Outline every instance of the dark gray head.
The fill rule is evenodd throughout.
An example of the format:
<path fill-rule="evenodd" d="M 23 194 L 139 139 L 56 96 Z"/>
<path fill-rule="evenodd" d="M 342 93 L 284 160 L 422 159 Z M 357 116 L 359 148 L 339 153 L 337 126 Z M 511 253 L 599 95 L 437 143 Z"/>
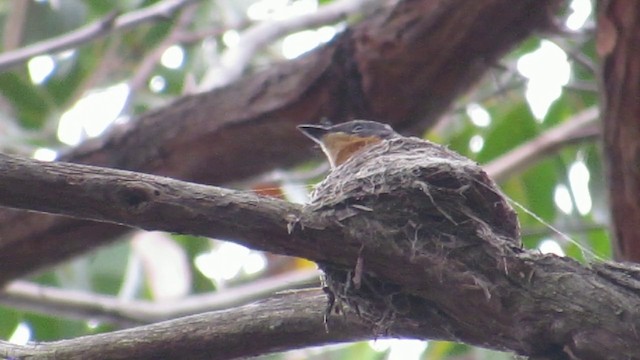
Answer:
<path fill-rule="evenodd" d="M 342 133 L 348 135 L 352 135 L 365 138 L 372 137 L 376 137 L 383 140 L 399 136 L 389 125 L 373 121 L 365 120 L 353 120 L 348 122 L 328 126 L 324 125 L 299 125 L 298 129 L 311 139 L 319 143 L 321 143 L 324 136 L 331 133 Z"/>

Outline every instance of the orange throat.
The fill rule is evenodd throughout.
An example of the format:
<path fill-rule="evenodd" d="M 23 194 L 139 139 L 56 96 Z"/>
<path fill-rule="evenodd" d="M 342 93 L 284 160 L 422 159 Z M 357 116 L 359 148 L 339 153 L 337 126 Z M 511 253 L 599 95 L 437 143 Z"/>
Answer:
<path fill-rule="evenodd" d="M 340 133 L 336 133 L 334 134 L 329 134 L 322 139 L 322 147 L 323 151 L 327 156 L 330 162 L 332 168 L 334 168 L 349 160 L 354 155 L 370 146 L 378 143 L 383 140 L 375 136 L 367 137 L 363 137 Z"/>

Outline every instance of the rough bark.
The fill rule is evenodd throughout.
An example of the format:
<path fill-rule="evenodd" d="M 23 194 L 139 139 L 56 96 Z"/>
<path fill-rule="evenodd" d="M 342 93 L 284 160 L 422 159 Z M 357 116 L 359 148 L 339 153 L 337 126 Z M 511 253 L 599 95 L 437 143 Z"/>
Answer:
<path fill-rule="evenodd" d="M 255 249 L 303 257 L 330 266 L 332 281 L 337 281 L 336 271 L 344 271 L 344 289 L 333 287 L 340 308 L 349 315 L 359 314 L 371 335 L 450 340 L 547 359 L 640 359 L 638 329 L 640 325 L 640 268 L 618 264 L 596 264 L 584 266 L 570 259 L 521 249 L 512 213 L 481 169 L 438 146 L 435 156 L 417 156 L 414 151 L 396 154 L 394 144 L 381 143 L 379 151 L 390 151 L 392 156 L 375 156 L 354 167 L 347 163 L 335 170 L 320 188 L 322 194 L 313 205 L 305 207 L 255 195 L 142 174 L 61 163 L 40 163 L 3 156 L 0 160 L 0 189 L 12 189 L 0 193 L 0 204 L 126 224 L 132 226 L 227 238 Z M 186 328 L 163 325 L 188 344 L 206 336 L 197 331 L 192 334 Z M 273 332 L 283 330 L 276 325 L 296 314 L 289 313 L 265 325 Z M 135 341 L 155 343 L 162 352 L 166 350 L 162 342 L 156 344 L 153 332 Z M 313 311 L 320 324 L 323 311 L 316 306 Z M 98 341 L 108 344 L 107 335 L 98 335 Z M 217 327 L 210 327 L 211 336 L 217 336 Z M 193 351 L 205 351 L 201 346 Z"/>
<path fill-rule="evenodd" d="M 602 70 L 603 100 L 604 147 L 608 171 L 609 196 L 615 234 L 615 254 L 618 259 L 640 262 L 640 228 L 637 223 L 640 218 L 640 173 L 638 169 L 640 162 L 640 104 L 638 100 L 640 93 L 640 3 L 629 0 L 601 1 L 598 13 L 598 30 L 597 47 L 603 61 Z"/>
<path fill-rule="evenodd" d="M 298 60 L 280 64 L 228 87 L 207 93 L 187 96 L 166 107 L 148 113 L 96 140 L 90 141 L 64 155 L 61 160 L 152 173 L 209 184 L 222 184 L 240 180 L 275 168 L 288 166 L 308 158 L 312 148 L 295 129 L 296 123 L 317 121 L 324 116 L 337 121 L 354 118 L 364 118 L 387 121 L 401 131 L 423 129 L 433 123 L 455 98 L 477 81 L 503 54 L 534 31 L 549 28 L 553 9 L 562 0 L 438 0 L 405 1 L 389 9 L 384 9 L 341 34 L 331 43 Z M 14 252 L 25 254 L 36 248 L 48 249 L 40 258 L 23 259 L 13 258 L 9 267 L 2 264 L 5 278 L 15 278 L 104 244 L 126 231 L 124 227 L 5 210 L 0 213 L 0 253 Z"/>

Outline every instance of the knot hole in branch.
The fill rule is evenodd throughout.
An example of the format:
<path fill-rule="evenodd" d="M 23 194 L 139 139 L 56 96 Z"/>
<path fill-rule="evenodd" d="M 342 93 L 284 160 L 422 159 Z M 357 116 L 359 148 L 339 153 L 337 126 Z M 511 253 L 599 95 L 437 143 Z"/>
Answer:
<path fill-rule="evenodd" d="M 126 187 L 116 193 L 117 200 L 121 203 L 130 208 L 137 210 L 139 210 L 143 207 L 150 201 L 152 192 L 150 189 L 146 189 L 141 187 Z"/>

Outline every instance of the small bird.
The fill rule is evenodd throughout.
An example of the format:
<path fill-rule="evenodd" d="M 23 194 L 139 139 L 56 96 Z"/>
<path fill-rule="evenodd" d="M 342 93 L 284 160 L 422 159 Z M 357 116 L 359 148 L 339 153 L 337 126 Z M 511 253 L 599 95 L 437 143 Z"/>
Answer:
<path fill-rule="evenodd" d="M 304 134 L 315 142 L 319 144 L 329 161 L 332 169 L 333 169 L 350 159 L 353 155 L 367 148 L 384 140 L 401 137 L 401 135 L 395 132 L 389 125 L 373 121 L 363 120 L 355 120 L 330 126 L 318 125 L 299 125 L 298 129 Z"/>
<path fill-rule="evenodd" d="M 326 155 L 333 170 L 345 163 L 355 155 L 361 153 L 386 140 L 395 139 L 403 139 L 404 137 L 394 131 L 389 125 L 377 122 L 365 120 L 355 120 L 330 126 L 320 125 L 299 125 L 298 130 L 318 144 Z M 346 276 L 345 269 L 326 263 L 318 264 L 324 274 L 322 278 L 323 289 L 328 298 L 327 306 L 324 316 L 325 327 L 328 333 L 328 318 L 334 309 L 338 312 L 342 311 L 341 299 L 342 293 L 347 290 L 337 290 L 348 288 L 349 286 L 343 288 L 340 284 L 347 277 L 353 278 L 348 282 L 353 282 L 355 288 L 360 288 L 360 283 L 363 276 L 362 259 L 360 255 L 352 275 Z M 326 195 L 320 186 L 311 195 L 312 203 L 321 199 Z M 325 183 L 331 188 L 331 180 Z M 346 167 L 341 170 L 348 170 Z"/>
<path fill-rule="evenodd" d="M 331 224 L 340 224 L 345 234 L 344 249 L 357 256 L 352 265 L 329 258 L 317 263 L 323 274 L 323 289 L 328 297 L 324 316 L 325 328 L 331 314 L 351 311 L 370 323 L 376 333 L 387 334 L 397 319 L 407 318 L 410 324 L 422 316 L 424 309 L 432 309 L 431 301 L 417 294 L 430 294 L 436 286 L 447 284 L 444 276 L 459 287 L 450 294 L 457 297 L 467 288 L 469 297 L 477 296 L 477 303 L 486 303 L 491 290 L 458 264 L 475 264 L 468 254 L 474 250 L 478 259 L 486 257 L 485 249 L 504 245 L 514 252 L 519 252 L 521 248 L 517 215 L 497 186 L 477 163 L 441 145 L 416 137 L 405 137 L 397 133 L 388 125 L 372 121 L 355 120 L 331 126 L 303 125 L 297 126 L 304 134 L 320 145 L 333 169 L 314 189 L 303 212 Z M 406 288 L 388 275 L 403 267 L 401 263 L 383 265 L 387 254 L 403 254 L 406 261 L 423 264 L 425 270 L 416 277 L 412 286 Z M 500 258 L 490 267 L 503 266 Z M 448 272 L 442 272 L 442 264 L 449 264 Z M 398 277 L 412 276 L 404 273 Z M 379 248 L 387 251 L 376 253 Z"/>

